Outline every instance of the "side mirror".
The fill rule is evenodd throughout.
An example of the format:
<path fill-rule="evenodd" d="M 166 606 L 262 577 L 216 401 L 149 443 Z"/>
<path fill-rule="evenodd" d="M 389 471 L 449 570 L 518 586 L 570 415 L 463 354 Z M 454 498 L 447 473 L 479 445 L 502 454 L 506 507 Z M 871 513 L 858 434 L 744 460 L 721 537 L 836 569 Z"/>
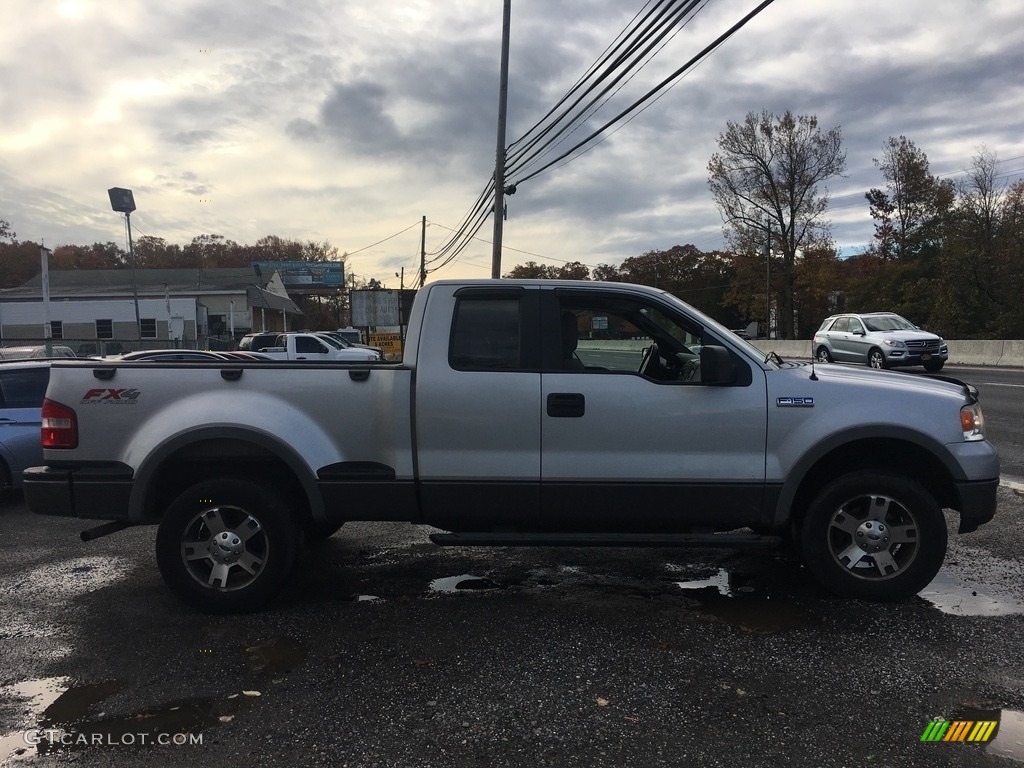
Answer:
<path fill-rule="evenodd" d="M 865 334 L 863 330 L 859 328 L 850 332 L 856 336 L 864 336 Z"/>
<path fill-rule="evenodd" d="M 732 356 L 726 348 L 719 346 L 703 346 L 700 351 L 700 379 L 702 384 L 717 385 L 726 385 L 735 383 L 737 376 L 737 368 Z"/>

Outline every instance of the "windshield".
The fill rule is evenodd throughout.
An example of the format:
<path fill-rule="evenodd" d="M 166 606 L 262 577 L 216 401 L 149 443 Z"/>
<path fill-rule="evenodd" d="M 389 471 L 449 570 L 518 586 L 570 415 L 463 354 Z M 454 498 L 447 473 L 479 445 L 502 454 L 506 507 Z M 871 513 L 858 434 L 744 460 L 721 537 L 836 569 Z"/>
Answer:
<path fill-rule="evenodd" d="M 317 338 L 332 347 L 336 349 L 344 348 L 342 344 L 338 342 L 338 340 L 326 334 L 317 334 Z"/>
<path fill-rule="evenodd" d="M 918 330 L 914 325 L 904 318 L 898 315 L 889 315 L 878 317 L 862 318 L 869 331 L 888 331 L 911 330 Z"/>
<path fill-rule="evenodd" d="M 700 320 L 704 327 L 717 331 L 721 337 L 729 339 L 729 343 L 735 347 L 740 348 L 748 355 L 759 362 L 765 360 L 765 352 L 760 349 L 749 341 L 735 334 L 727 328 L 704 314 L 700 312 Z M 684 313 L 692 315 L 696 310 L 672 294 L 662 291 L 662 295 L 668 301 L 679 306 Z M 765 361 L 769 365 L 773 365 L 775 361 Z"/>

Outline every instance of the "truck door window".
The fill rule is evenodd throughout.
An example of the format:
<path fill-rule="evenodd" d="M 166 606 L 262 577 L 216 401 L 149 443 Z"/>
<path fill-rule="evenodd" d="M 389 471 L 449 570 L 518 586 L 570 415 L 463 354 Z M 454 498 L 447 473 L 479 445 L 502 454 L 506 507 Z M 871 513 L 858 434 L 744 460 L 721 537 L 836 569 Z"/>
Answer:
<path fill-rule="evenodd" d="M 296 352 L 303 354 L 325 354 L 328 352 L 327 348 L 315 339 L 308 337 L 300 336 L 295 339 Z"/>
<path fill-rule="evenodd" d="M 489 371 L 523 370 L 522 351 L 522 328 L 520 298 L 465 297 L 459 299 L 456 306 L 449 352 L 450 367 L 460 370 Z"/>
<path fill-rule="evenodd" d="M 562 296 L 560 300 L 562 350 L 572 350 L 572 356 L 582 365 L 576 366 L 564 359 L 561 369 L 640 374 L 655 381 L 700 383 L 700 365 L 701 329 L 689 327 L 654 304 L 631 298 L 581 294 Z M 578 336 L 575 343 L 563 337 L 574 330 Z M 576 323 L 567 322 L 564 317 L 571 312 Z"/>

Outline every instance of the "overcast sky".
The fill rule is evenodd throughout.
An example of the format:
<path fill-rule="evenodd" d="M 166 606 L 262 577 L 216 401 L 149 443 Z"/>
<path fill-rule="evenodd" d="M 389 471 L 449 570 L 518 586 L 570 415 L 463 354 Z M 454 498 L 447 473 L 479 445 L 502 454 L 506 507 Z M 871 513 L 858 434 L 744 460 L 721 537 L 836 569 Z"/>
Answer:
<path fill-rule="evenodd" d="M 132 216 L 133 232 L 185 245 L 194 235 L 211 232 L 245 244 L 266 235 L 330 241 L 349 256 L 350 271 L 397 286 L 396 271 L 417 271 L 421 215 L 428 217 L 427 250 L 437 249 L 470 209 L 494 169 L 502 0 L 129 0 L 3 0 L 5 23 L 0 26 L 0 212 L 22 239 L 44 240 L 48 246 L 113 240 L 126 247 L 123 220 L 110 210 L 106 190 L 114 185 L 133 189 L 138 210 Z M 575 161 L 523 184 L 508 202 L 503 271 L 528 260 L 616 264 L 631 256 L 691 242 L 705 251 L 723 246 L 721 219 L 707 189 L 707 163 L 726 124 L 754 111 L 816 115 L 823 129 L 841 127 L 849 175 L 829 182 L 833 236 L 846 253 L 866 245 L 873 231 L 863 194 L 883 182 L 873 162 L 888 137 L 905 135 L 929 156 L 933 173 L 958 178 L 982 145 L 996 154 L 1008 182 L 1024 174 L 1024 7 L 1020 0 L 778 0 L 643 113 Z M 508 142 L 532 126 L 583 73 L 644 4 L 641 0 L 512 0 Z M 756 0 L 712 0 L 630 84 L 618 103 L 628 104 L 758 5 Z M 487 277 L 490 271 L 490 220 L 458 260 L 430 277 Z"/>

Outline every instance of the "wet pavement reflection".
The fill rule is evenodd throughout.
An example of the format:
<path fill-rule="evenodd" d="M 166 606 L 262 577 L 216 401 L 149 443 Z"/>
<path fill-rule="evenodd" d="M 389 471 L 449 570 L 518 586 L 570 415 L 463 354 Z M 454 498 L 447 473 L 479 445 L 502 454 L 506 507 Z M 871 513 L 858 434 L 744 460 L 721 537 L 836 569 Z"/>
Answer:
<path fill-rule="evenodd" d="M 775 633 L 812 626 L 819 621 L 815 614 L 784 595 L 775 596 L 752 576 L 720 568 L 714 575 L 701 579 L 675 582 L 676 586 L 698 601 L 701 612 L 738 627 L 741 631 L 759 633 Z"/>

